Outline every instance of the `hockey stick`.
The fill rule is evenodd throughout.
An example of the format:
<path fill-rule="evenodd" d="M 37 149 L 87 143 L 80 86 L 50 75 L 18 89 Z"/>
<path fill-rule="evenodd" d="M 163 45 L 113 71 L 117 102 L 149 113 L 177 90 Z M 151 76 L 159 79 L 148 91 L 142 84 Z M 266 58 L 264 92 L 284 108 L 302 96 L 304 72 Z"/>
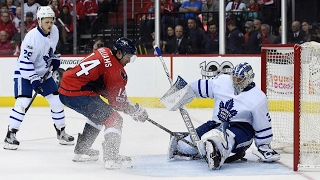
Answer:
<path fill-rule="evenodd" d="M 195 129 L 190 117 L 188 113 L 184 107 L 180 107 L 179 110 L 181 115 L 188 130 L 190 134 L 191 140 L 192 138 L 193 143 L 198 144 L 198 143 L 200 140 L 200 139 Z M 156 45 L 155 44 L 154 49 L 155 49 L 160 60 L 163 66 L 165 72 L 170 83 L 170 86 L 172 86 L 172 82 L 173 83 L 168 70 L 165 63 L 160 50 L 158 46 Z M 200 152 L 199 148 L 198 151 Z"/>
<path fill-rule="evenodd" d="M 64 27 L 67 32 L 71 32 L 70 31 L 59 17 L 58 20 L 61 24 L 63 27 L 64 25 Z"/>
<path fill-rule="evenodd" d="M 153 124 L 167 132 L 171 135 L 176 137 L 177 139 L 182 141 L 191 146 L 195 148 L 198 148 L 191 142 L 190 142 L 178 135 L 166 128 L 154 121 L 149 118 L 147 120 Z"/>
<path fill-rule="evenodd" d="M 35 92 L 35 93 L 32 98 L 30 102 L 29 103 L 26 108 L 25 107 L 24 109 L 22 105 L 22 111 L 25 113 L 26 113 L 32 104 L 38 94 L 40 90 L 41 89 L 37 89 Z M 52 70 L 53 67 L 51 65 L 49 69 L 43 77 L 43 79 L 42 77 L 43 81 L 45 81 L 49 75 Z"/>

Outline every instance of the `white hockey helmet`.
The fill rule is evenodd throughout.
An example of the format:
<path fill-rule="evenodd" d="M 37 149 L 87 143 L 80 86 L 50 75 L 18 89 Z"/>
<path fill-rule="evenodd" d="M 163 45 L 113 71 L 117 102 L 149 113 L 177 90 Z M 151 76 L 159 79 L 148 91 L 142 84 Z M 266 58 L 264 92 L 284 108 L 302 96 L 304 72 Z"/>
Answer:
<path fill-rule="evenodd" d="M 234 88 L 234 94 L 237 95 L 239 94 L 252 83 L 254 79 L 254 75 L 252 67 L 246 62 L 236 65 L 232 72 L 231 76 Z"/>
<path fill-rule="evenodd" d="M 51 7 L 49 6 L 40 6 L 37 11 L 37 20 L 40 27 L 41 27 L 41 22 L 42 18 L 51 17 L 53 17 L 55 20 L 55 14 Z"/>

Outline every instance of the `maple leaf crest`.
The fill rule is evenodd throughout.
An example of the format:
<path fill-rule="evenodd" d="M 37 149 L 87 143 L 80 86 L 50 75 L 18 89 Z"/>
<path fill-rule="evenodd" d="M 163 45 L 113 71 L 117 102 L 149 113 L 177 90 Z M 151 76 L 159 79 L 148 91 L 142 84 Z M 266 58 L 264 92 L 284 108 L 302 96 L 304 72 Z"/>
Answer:
<path fill-rule="evenodd" d="M 49 66 L 49 64 L 51 64 L 51 57 L 53 57 L 54 53 L 53 54 L 53 50 L 50 46 L 49 52 L 48 50 L 48 54 L 43 56 L 43 60 L 44 60 L 46 64 L 46 68 L 50 67 Z M 50 59 L 50 62 L 49 61 Z"/>
<path fill-rule="evenodd" d="M 221 120 L 223 122 L 229 122 L 233 116 L 234 117 L 237 113 L 237 110 L 232 109 L 234 105 L 234 103 L 233 99 L 228 100 L 224 105 L 224 103 L 222 100 L 219 104 L 219 111 L 217 117 L 218 115 L 219 120 Z"/>

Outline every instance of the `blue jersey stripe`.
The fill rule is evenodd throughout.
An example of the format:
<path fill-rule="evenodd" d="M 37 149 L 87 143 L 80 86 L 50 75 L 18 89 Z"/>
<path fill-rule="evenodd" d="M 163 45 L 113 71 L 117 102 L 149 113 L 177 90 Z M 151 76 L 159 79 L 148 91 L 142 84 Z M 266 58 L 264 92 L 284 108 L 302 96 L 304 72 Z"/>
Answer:
<path fill-rule="evenodd" d="M 270 127 L 257 131 L 256 132 L 256 133 L 260 133 L 268 130 L 271 130 L 271 127 Z"/>
<path fill-rule="evenodd" d="M 33 67 L 32 69 L 20 68 L 20 70 L 25 71 L 35 71 L 35 69 Z"/>
<path fill-rule="evenodd" d="M 198 80 L 198 92 L 201 97 L 203 97 L 203 96 L 201 92 L 201 80 Z"/>
<path fill-rule="evenodd" d="M 257 137 L 256 135 L 256 139 L 267 139 L 274 136 L 272 135 L 274 134 L 270 134 L 270 135 L 262 137 Z"/>
<path fill-rule="evenodd" d="M 31 62 L 20 61 L 20 63 L 25 64 L 33 64 L 35 63 Z"/>
<path fill-rule="evenodd" d="M 208 80 L 206 80 L 206 93 L 207 97 L 209 97 L 208 90 L 209 89 L 208 84 Z"/>

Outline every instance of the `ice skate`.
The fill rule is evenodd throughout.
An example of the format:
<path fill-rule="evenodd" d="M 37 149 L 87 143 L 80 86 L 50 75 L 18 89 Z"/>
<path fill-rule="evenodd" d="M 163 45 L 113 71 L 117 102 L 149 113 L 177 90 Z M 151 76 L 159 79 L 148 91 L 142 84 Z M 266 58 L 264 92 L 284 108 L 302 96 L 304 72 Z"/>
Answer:
<path fill-rule="evenodd" d="M 132 163 L 132 159 L 128 156 L 119 155 L 114 158 L 110 159 L 104 159 L 105 161 L 105 168 L 111 170 L 115 169 L 119 169 L 132 168 L 133 167 Z"/>
<path fill-rule="evenodd" d="M 76 146 L 74 150 L 75 155 L 73 159 L 71 160 L 74 162 L 80 162 L 97 161 L 99 158 L 99 151 L 94 149 L 90 148 L 91 146 L 91 142 L 89 147 L 88 143 L 87 145 L 85 140 L 84 142 L 85 137 L 81 134 L 79 132 L 78 137 L 78 138 Z"/>
<path fill-rule="evenodd" d="M 57 139 L 59 140 L 59 144 L 64 145 L 74 145 L 74 137 L 70 135 L 68 135 L 65 131 L 65 127 L 62 127 L 61 130 L 57 129 L 58 128 L 54 125 L 55 128 L 57 133 Z"/>
<path fill-rule="evenodd" d="M 105 163 L 105 168 L 110 170 L 119 169 L 131 168 L 133 167 L 132 163 L 132 159 L 129 156 L 117 155 L 113 157 L 108 156 L 107 147 L 107 145 L 105 141 L 102 142 L 103 154 L 103 160 Z"/>
<path fill-rule="evenodd" d="M 96 150 L 89 148 L 90 149 L 86 149 L 76 150 L 75 148 L 75 155 L 73 159 L 71 160 L 74 162 L 84 162 L 97 161 L 99 158 L 99 152 L 100 151 Z"/>
<path fill-rule="evenodd" d="M 5 142 L 4 149 L 11 150 L 16 150 L 18 147 L 20 143 L 16 138 L 16 132 L 19 130 L 15 129 L 11 129 L 11 132 L 8 128 L 8 131 L 6 137 L 4 141 Z"/>

